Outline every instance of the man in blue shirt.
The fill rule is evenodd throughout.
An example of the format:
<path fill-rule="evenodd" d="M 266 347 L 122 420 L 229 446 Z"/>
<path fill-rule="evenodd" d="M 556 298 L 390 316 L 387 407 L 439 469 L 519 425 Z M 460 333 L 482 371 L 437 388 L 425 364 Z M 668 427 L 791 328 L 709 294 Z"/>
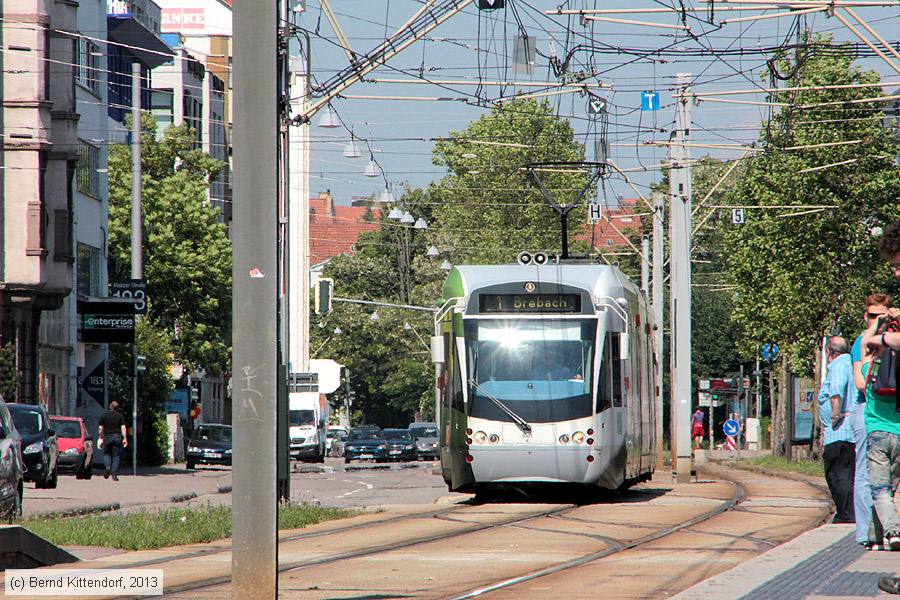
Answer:
<path fill-rule="evenodd" d="M 823 458 L 827 483 L 836 507 L 834 523 L 854 523 L 853 491 L 855 468 L 855 440 L 850 418 L 858 393 L 855 382 L 848 343 L 843 337 L 835 336 L 830 339 L 826 346 L 826 352 L 828 363 L 825 380 L 819 394 L 820 417 L 824 440 L 824 449 Z"/>

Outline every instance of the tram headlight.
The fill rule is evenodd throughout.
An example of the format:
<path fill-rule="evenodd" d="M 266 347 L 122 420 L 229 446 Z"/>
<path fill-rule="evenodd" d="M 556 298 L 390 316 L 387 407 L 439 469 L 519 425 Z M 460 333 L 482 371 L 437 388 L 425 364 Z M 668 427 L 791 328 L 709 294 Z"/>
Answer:
<path fill-rule="evenodd" d="M 586 437 L 584 433 L 580 431 L 575 431 L 577 432 L 573 433 L 571 438 L 573 443 L 578 444 L 583 444 L 585 441 L 585 437 Z"/>
<path fill-rule="evenodd" d="M 487 439 L 487 434 L 482 431 L 476 431 L 473 436 L 473 441 L 477 444 L 484 444 Z"/>
<path fill-rule="evenodd" d="M 490 434 L 488 438 L 489 443 L 491 444 L 495 444 L 499 443 L 500 439 L 499 435 L 495 434 Z"/>
<path fill-rule="evenodd" d="M 559 438 L 560 443 L 564 444 L 568 444 L 570 440 L 570 436 L 567 434 L 562 434 Z"/>

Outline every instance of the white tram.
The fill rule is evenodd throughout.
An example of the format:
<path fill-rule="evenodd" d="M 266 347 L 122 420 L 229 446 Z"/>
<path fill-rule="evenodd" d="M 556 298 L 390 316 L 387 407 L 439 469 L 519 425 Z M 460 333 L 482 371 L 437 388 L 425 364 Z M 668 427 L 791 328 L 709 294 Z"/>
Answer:
<path fill-rule="evenodd" d="M 650 478 L 655 467 L 656 387 L 651 329 L 647 300 L 637 287 L 615 267 L 592 264 L 455 266 L 443 287 L 443 304 L 436 317 L 432 351 L 436 369 L 436 396 L 440 435 L 440 452 L 443 477 L 451 491 L 473 492 L 491 484 L 562 482 L 616 489 Z"/>

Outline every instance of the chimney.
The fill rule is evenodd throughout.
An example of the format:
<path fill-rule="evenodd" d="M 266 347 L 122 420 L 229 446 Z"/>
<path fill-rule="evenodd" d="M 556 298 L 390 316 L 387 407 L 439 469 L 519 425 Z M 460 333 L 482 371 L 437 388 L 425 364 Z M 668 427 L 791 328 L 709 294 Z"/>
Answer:
<path fill-rule="evenodd" d="M 330 216 L 333 220 L 336 215 L 333 198 L 330 189 L 319 193 L 319 199 L 323 201 L 324 205 L 323 216 Z"/>

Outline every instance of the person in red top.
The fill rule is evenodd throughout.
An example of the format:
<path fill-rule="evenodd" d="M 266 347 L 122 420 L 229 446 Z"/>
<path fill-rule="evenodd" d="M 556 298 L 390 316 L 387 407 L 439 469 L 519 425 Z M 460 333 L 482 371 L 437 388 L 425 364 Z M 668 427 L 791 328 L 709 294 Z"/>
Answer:
<path fill-rule="evenodd" d="M 698 449 L 702 448 L 702 442 L 704 434 L 704 424 L 705 414 L 699 407 L 692 416 L 692 428 L 691 432 L 694 442 L 694 449 Z"/>

